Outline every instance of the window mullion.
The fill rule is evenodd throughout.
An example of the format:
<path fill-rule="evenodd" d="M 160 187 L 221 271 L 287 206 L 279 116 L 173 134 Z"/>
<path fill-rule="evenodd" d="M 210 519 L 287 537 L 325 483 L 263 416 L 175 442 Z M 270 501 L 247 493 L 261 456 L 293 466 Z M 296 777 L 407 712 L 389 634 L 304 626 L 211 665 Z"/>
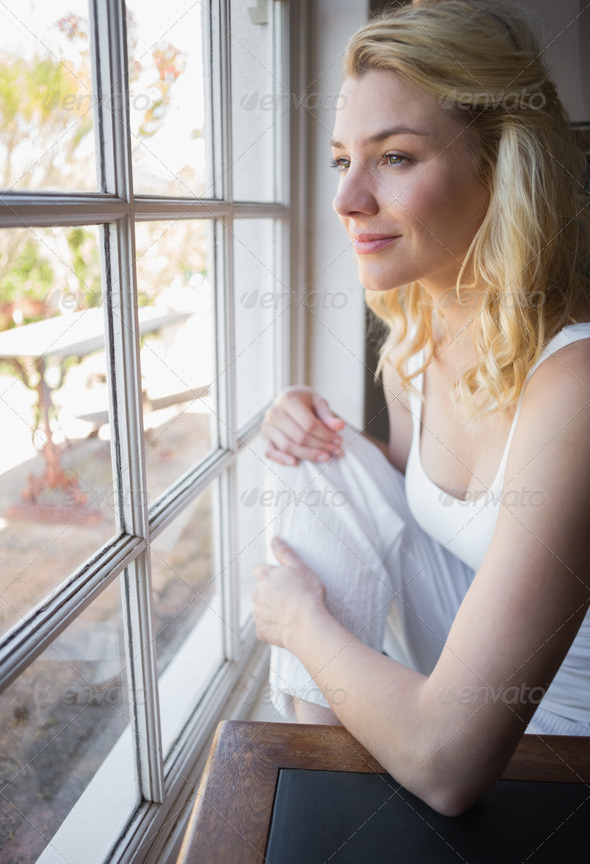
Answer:
<path fill-rule="evenodd" d="M 113 467 L 117 493 L 119 526 L 123 533 L 140 536 L 149 544 L 148 495 L 145 469 L 141 379 L 139 356 L 137 293 L 134 276 L 134 246 L 131 220 L 126 219 L 105 229 L 106 267 L 105 281 L 106 293 L 105 311 L 107 328 L 106 340 L 110 369 L 112 407 Z M 127 624 L 126 628 L 129 672 L 142 794 L 148 800 L 163 801 L 163 778 L 156 660 L 151 611 L 152 597 L 149 548 L 132 563 L 123 580 L 123 605 Z"/>
<path fill-rule="evenodd" d="M 235 312 L 232 157 L 231 42 L 230 0 L 222 0 L 219 4 L 220 21 L 219 82 L 220 123 L 218 127 L 221 147 L 222 185 L 224 199 L 230 204 L 230 211 L 219 225 L 220 242 L 216 247 L 219 251 L 219 265 L 216 269 L 217 324 L 218 344 L 222 349 L 218 356 L 219 370 L 224 372 L 218 377 L 219 395 L 218 405 L 219 411 L 220 445 L 236 453 L 238 447 L 237 428 Z M 220 478 L 219 490 L 220 520 L 219 556 L 221 570 L 222 609 L 225 653 L 228 660 L 236 660 L 240 657 L 241 644 L 239 638 L 239 595 L 235 545 L 237 533 L 235 490 L 235 463 L 233 469 Z"/>
<path fill-rule="evenodd" d="M 93 91 L 97 100 L 95 129 L 96 147 L 99 163 L 99 187 L 101 192 L 110 193 L 129 202 L 131 186 L 128 103 L 128 80 L 126 60 L 126 44 L 125 8 L 122 0 L 90 0 L 90 23 L 92 35 L 93 65 Z"/>
<path fill-rule="evenodd" d="M 209 109 L 205 117 L 205 130 L 206 140 L 210 142 L 209 167 L 210 172 L 209 183 L 209 191 L 212 197 L 223 200 L 222 206 L 226 206 L 227 198 L 222 191 L 226 189 L 223 169 L 225 152 L 222 140 L 222 125 L 216 109 L 223 102 L 220 90 L 223 86 L 223 74 L 224 63 L 222 58 L 226 51 L 223 46 L 226 40 L 226 34 L 223 24 L 227 22 L 227 13 L 223 8 L 226 4 L 226 0 L 211 0 L 203 5 L 203 36 L 205 91 Z"/>
<path fill-rule="evenodd" d="M 234 277 L 233 258 L 233 220 L 229 218 L 219 225 L 217 234 L 221 242 L 216 245 L 222 258 L 215 270 L 216 289 L 218 364 L 218 419 L 221 447 L 236 452 L 238 445 L 237 431 L 236 365 L 234 361 L 236 348 L 235 333 Z M 227 659 L 234 660 L 238 658 L 240 649 L 238 634 L 239 630 L 238 577 L 235 559 L 236 554 L 235 541 L 237 535 L 235 487 L 226 473 L 220 480 L 220 542 L 219 555 L 221 574 L 222 608 L 225 652 Z M 230 476 L 235 476 L 235 462 Z"/>
<path fill-rule="evenodd" d="M 236 539 L 238 535 L 236 510 L 237 490 L 235 482 L 236 472 L 235 461 L 230 471 L 223 474 L 219 482 L 219 521 L 220 529 L 218 541 L 218 558 L 220 565 L 222 600 L 222 612 L 224 636 L 224 649 L 226 658 L 231 661 L 240 660 L 244 642 L 239 636 L 239 591 L 238 580 Z"/>
<path fill-rule="evenodd" d="M 236 404 L 235 393 L 236 373 L 234 360 L 235 350 L 233 241 L 232 158 L 230 40 L 229 0 L 213 0 L 212 6 L 217 8 L 217 31 L 213 27 L 211 51 L 211 72 L 217 72 L 217 103 L 219 107 L 219 116 L 213 118 L 213 125 L 216 130 L 215 136 L 220 146 L 220 156 L 215 168 L 220 171 L 224 198 L 228 207 L 226 215 L 215 224 L 215 254 L 214 276 L 215 284 L 218 405 L 219 440 L 221 448 L 235 451 L 237 446 L 236 429 Z M 219 51 L 214 50 L 215 43 L 219 46 Z"/>
<path fill-rule="evenodd" d="M 274 357 L 274 391 L 278 392 L 290 384 L 291 329 L 290 325 L 292 313 L 296 314 L 298 309 L 302 304 L 302 298 L 298 298 L 296 291 L 290 288 L 291 296 L 291 302 L 286 310 L 280 314 L 276 323 L 273 349 Z M 289 285 L 288 279 L 289 249 L 289 221 L 285 219 L 275 222 L 273 234 L 274 245 L 273 264 L 273 271 L 276 275 L 275 282 L 275 290 L 279 292 Z"/>
<path fill-rule="evenodd" d="M 299 328 L 295 326 L 306 311 L 298 282 L 291 280 L 291 259 L 305 261 L 304 236 L 299 239 L 303 242 L 295 248 L 292 244 L 293 193 L 292 180 L 307 176 L 298 162 L 294 178 L 292 173 L 297 159 L 303 158 L 305 138 L 294 147 L 291 144 L 298 123 L 305 122 L 306 111 L 301 110 L 284 112 L 276 124 L 274 148 L 276 154 L 291 153 L 291 159 L 276 159 L 278 202 L 286 208 L 282 218 L 275 221 L 275 233 L 277 238 L 275 246 L 275 271 L 281 283 L 278 288 L 288 287 L 292 301 L 280 319 L 275 342 L 276 373 L 275 388 L 281 390 L 295 381 L 302 382 L 303 378 L 294 364 L 294 338 Z M 274 23 L 277 33 L 274 43 L 276 52 L 277 86 L 282 97 L 285 92 L 300 94 L 303 90 L 297 77 L 291 73 L 291 60 L 290 41 L 298 48 L 307 42 L 296 29 L 299 22 L 292 3 L 274 4 Z M 297 4 L 299 16 L 304 14 L 302 8 L 305 4 Z M 285 99 L 279 97 L 276 104 L 282 106 Z"/>
<path fill-rule="evenodd" d="M 220 161 L 215 164 L 215 168 L 221 176 L 221 188 L 223 200 L 233 205 L 232 163 L 233 159 L 232 146 L 232 118 L 231 113 L 232 105 L 231 82 L 231 35 L 230 0 L 214 0 L 213 6 L 217 5 L 219 17 L 219 36 L 218 40 L 219 48 L 218 61 L 215 56 L 216 52 L 212 51 L 211 72 L 216 72 L 219 85 L 217 104 L 220 105 L 220 119 L 215 124 L 220 147 Z"/>
<path fill-rule="evenodd" d="M 160 803 L 164 801 L 163 767 L 158 682 L 154 648 L 155 640 L 152 624 L 150 559 L 147 553 L 135 559 L 125 573 L 123 581 L 123 601 L 127 624 L 127 641 L 129 664 L 129 677 L 133 710 L 133 721 L 139 765 L 139 777 L 143 799 Z"/>
<path fill-rule="evenodd" d="M 96 225 L 120 218 L 128 211 L 128 203 L 113 196 L 94 194 L 87 195 L 50 193 L 40 194 L 2 192 L 0 204 L 0 228 L 44 227 Z"/>
<path fill-rule="evenodd" d="M 307 247 L 308 209 L 305 205 L 308 189 L 307 141 L 310 113 L 301 108 L 289 114 L 289 137 L 283 141 L 284 152 L 290 152 L 290 159 L 284 160 L 288 174 L 285 179 L 285 189 L 289 193 L 284 197 L 290 212 L 288 235 L 285 251 L 288 256 L 285 269 L 292 295 L 299 298 L 290 305 L 289 335 L 290 353 L 286 367 L 288 378 L 285 384 L 308 383 L 306 340 L 306 307 L 304 302 L 307 291 Z M 309 32 L 309 0 L 300 0 L 298 4 L 288 3 L 288 21 L 287 32 L 288 38 L 284 42 L 289 72 L 289 86 L 293 93 L 302 94 L 308 85 L 307 76 L 309 48 L 307 36 Z"/>
<path fill-rule="evenodd" d="M 103 6 L 95 1 L 92 5 L 92 17 L 96 33 L 96 91 L 99 98 L 97 130 L 103 191 L 115 194 L 129 202 L 129 215 L 103 228 L 104 305 L 107 355 L 109 366 L 113 468 L 117 495 L 119 528 L 124 533 L 141 537 L 149 544 L 148 500 L 144 453 L 143 413 L 135 256 L 134 200 L 131 179 L 131 154 L 125 15 L 124 4 L 119 0 L 108 0 Z M 144 798 L 153 801 L 163 801 L 163 771 L 157 671 L 152 623 L 152 598 L 149 547 L 127 569 L 122 584 L 122 599 L 125 618 L 130 684 L 141 791 Z"/>

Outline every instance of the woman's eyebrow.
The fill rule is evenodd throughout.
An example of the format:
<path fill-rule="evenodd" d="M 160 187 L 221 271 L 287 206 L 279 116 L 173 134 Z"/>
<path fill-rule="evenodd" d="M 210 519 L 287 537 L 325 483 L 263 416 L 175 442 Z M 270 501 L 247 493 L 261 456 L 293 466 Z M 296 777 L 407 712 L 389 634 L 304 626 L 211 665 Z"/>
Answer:
<path fill-rule="evenodd" d="M 361 146 L 368 146 L 382 141 L 390 137 L 397 135 L 407 134 L 422 136 L 428 135 L 427 132 L 417 130 L 406 127 L 397 126 L 383 130 L 383 131 L 376 133 L 361 141 Z M 332 137 L 330 144 L 331 147 L 336 149 L 340 148 L 344 149 L 344 145 L 336 139 Z"/>

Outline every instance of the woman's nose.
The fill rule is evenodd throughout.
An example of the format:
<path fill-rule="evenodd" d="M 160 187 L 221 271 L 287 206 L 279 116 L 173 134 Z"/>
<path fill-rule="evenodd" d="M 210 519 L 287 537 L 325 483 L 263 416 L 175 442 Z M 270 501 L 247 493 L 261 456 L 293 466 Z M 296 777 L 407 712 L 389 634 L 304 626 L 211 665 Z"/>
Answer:
<path fill-rule="evenodd" d="M 361 213 L 369 215 L 375 215 L 380 211 L 374 187 L 375 179 L 365 167 L 358 163 L 353 164 L 340 177 L 338 189 L 333 202 L 333 208 L 340 217 L 349 216 L 354 213 Z"/>

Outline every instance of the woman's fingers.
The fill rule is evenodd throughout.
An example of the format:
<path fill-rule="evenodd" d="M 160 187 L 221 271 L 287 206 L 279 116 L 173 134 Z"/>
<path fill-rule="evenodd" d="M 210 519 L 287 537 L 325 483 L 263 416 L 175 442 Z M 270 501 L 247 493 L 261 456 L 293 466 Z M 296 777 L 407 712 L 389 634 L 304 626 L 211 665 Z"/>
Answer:
<path fill-rule="evenodd" d="M 270 441 L 266 448 L 265 457 L 280 464 L 290 466 L 294 466 L 298 464 L 299 460 L 275 447 Z"/>
<path fill-rule="evenodd" d="M 272 552 L 281 565 L 285 566 L 305 568 L 306 565 L 288 543 L 278 536 L 274 536 L 271 541 Z"/>
<path fill-rule="evenodd" d="M 298 632 L 300 621 L 319 609 L 325 609 L 325 588 L 318 578 L 305 564 L 291 546 L 279 537 L 273 537 L 272 542 L 272 552 L 279 563 L 275 565 L 265 563 L 259 564 L 254 568 L 254 574 L 257 580 L 257 586 L 252 594 L 254 619 L 258 637 L 274 644 L 286 647 L 290 637 Z"/>
<path fill-rule="evenodd" d="M 274 536 L 271 540 L 271 546 L 274 556 L 282 567 L 286 567 L 297 568 L 303 570 L 308 570 L 304 562 L 287 542 L 278 536 Z M 260 563 L 255 566 L 253 571 L 255 578 L 259 581 L 270 575 L 275 571 L 280 570 L 279 566 L 266 563 Z"/>
<path fill-rule="evenodd" d="M 258 580 L 260 580 L 266 576 L 273 565 L 270 565 L 266 563 L 260 563 L 254 566 L 253 573 L 254 577 Z"/>
<path fill-rule="evenodd" d="M 315 400 L 318 399 L 323 401 L 324 405 L 321 409 L 325 416 L 328 410 L 333 423 L 334 416 L 327 408 L 327 404 L 322 398 L 311 392 L 302 394 L 287 391 L 279 403 L 280 408 L 289 416 L 304 434 L 307 442 L 312 440 L 314 444 L 318 443 L 327 449 L 341 444 L 341 438 L 336 431 L 330 429 L 320 417 L 315 413 Z"/>
<path fill-rule="evenodd" d="M 340 450 L 337 446 L 318 439 L 312 434 L 307 433 L 290 417 L 278 407 L 264 424 L 263 429 L 263 434 L 276 450 L 293 457 L 297 460 L 302 459 L 312 461 L 326 462 Z M 286 462 L 282 464 L 293 464 Z"/>
<path fill-rule="evenodd" d="M 330 440 L 319 436 L 315 432 L 311 424 L 308 421 L 308 429 L 304 429 L 300 424 L 300 420 L 305 421 L 305 417 L 299 418 L 291 416 L 286 413 L 279 407 L 274 415 L 277 424 L 274 428 L 283 433 L 288 440 L 295 446 L 309 450 L 314 449 L 323 452 L 329 452 L 332 446 Z"/>
<path fill-rule="evenodd" d="M 327 462 L 342 452 L 342 438 L 337 432 L 345 426 L 343 421 L 331 412 L 325 399 L 308 388 L 289 388 L 282 392 L 266 414 L 262 426 L 262 434 L 270 444 L 266 456 L 282 464 L 289 465 L 297 464 L 299 460 L 307 460 L 315 462 Z"/>
<path fill-rule="evenodd" d="M 345 425 L 344 421 L 333 413 L 330 409 L 325 399 L 314 392 L 313 397 L 313 406 L 319 419 L 332 430 L 336 431 L 343 428 Z"/>
<path fill-rule="evenodd" d="M 266 436 L 269 443 L 273 445 L 275 449 L 282 452 L 286 455 L 293 457 L 297 460 L 301 459 L 313 461 L 326 462 L 332 457 L 332 453 L 320 446 L 316 446 L 297 443 L 293 440 L 279 428 L 274 427 L 266 431 Z"/>

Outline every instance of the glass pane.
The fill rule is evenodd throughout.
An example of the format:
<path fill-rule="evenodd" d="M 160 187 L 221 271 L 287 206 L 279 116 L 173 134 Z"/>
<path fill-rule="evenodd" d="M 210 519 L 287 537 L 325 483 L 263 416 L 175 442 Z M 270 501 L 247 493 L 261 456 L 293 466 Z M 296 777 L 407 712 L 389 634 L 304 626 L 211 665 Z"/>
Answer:
<path fill-rule="evenodd" d="M 95 810 L 108 824 L 112 840 L 140 800 L 133 760 L 133 738 L 129 724 L 128 690 L 119 585 L 117 580 L 3 692 L 0 702 L 0 726 L 3 738 L 3 752 L 0 762 L 2 793 L 0 800 L 0 861 L 26 863 L 35 862 L 50 841 L 59 850 L 63 847 L 57 831 L 73 808 L 83 811 L 91 793 L 90 782 L 101 768 L 102 792 Z M 76 829 L 87 837 L 89 864 L 93 860 L 91 836 L 97 827 L 81 820 Z M 113 759 L 116 763 L 116 771 L 113 777 Z"/>
<path fill-rule="evenodd" d="M 10 229 L 0 233 L 0 425 L 3 445 L 0 451 L 0 633 L 6 631 L 115 533 L 115 498 L 112 479 L 109 416 L 97 228 Z"/>
<path fill-rule="evenodd" d="M 246 3 L 241 0 L 232 0 L 230 29 L 232 114 L 232 155 L 233 195 L 236 200 L 270 201 L 275 199 L 275 153 L 274 140 L 277 117 L 289 109 L 291 94 L 279 84 L 274 63 L 273 41 L 277 38 L 274 32 L 273 19 L 276 3 Z"/>
<path fill-rule="evenodd" d="M 216 540 L 218 536 L 216 490 L 216 484 L 206 490 L 153 540 L 151 558 L 154 599 L 154 616 L 160 687 L 164 749 L 168 750 L 224 659 L 219 573 Z"/>
<path fill-rule="evenodd" d="M 239 452 L 236 463 L 237 523 L 237 540 L 234 554 L 238 573 L 240 604 L 240 624 L 244 624 L 251 613 L 251 596 L 256 581 L 253 575 L 254 566 L 264 561 L 275 561 L 267 555 L 265 532 L 265 522 L 270 513 L 264 493 L 265 489 L 266 463 L 264 456 L 264 443 L 258 436 Z"/>
<path fill-rule="evenodd" d="M 4 0 L 0 5 L 0 31 L 2 35 L 0 60 L 0 188 L 7 189 L 94 191 L 97 187 L 92 113 L 94 98 L 92 94 L 87 0 L 34 0 L 24 3 L 19 0 Z"/>
<path fill-rule="evenodd" d="M 129 65 L 130 115 L 135 193 L 191 197 L 213 195 L 209 164 L 209 119 L 205 114 L 202 20 L 203 3 L 188 4 L 183 0 L 168 0 L 164 3 L 141 3 L 136 0 L 127 3 L 127 34 Z"/>
<path fill-rule="evenodd" d="M 140 315 L 156 314 L 163 323 L 158 330 L 142 337 L 141 364 L 144 397 L 144 425 L 146 432 L 146 459 L 149 497 L 153 499 L 215 447 L 217 441 L 212 259 L 212 224 L 209 220 L 179 221 L 172 223 L 140 223 L 136 229 L 137 272 Z"/>
<path fill-rule="evenodd" d="M 276 288 L 273 235 L 273 221 L 241 219 L 234 222 L 236 347 L 237 411 L 238 429 L 265 407 L 273 396 L 275 359 L 274 346 L 277 323 L 282 321 L 282 316 L 289 307 L 289 291 Z"/>

